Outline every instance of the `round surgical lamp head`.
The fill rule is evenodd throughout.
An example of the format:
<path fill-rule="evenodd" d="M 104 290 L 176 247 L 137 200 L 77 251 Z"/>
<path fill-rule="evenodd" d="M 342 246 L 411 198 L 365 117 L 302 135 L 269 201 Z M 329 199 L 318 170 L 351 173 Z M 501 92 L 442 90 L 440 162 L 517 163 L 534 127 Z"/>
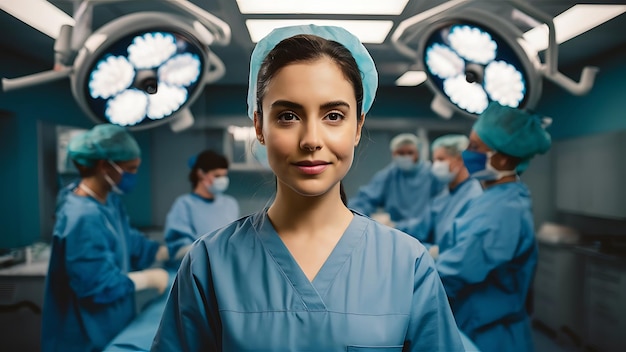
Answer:
<path fill-rule="evenodd" d="M 97 123 L 111 123 L 137 130 L 153 127 L 180 117 L 177 113 L 192 103 L 200 93 L 204 85 L 208 67 L 209 43 L 201 38 L 210 38 L 210 34 L 204 27 L 204 32 L 188 18 L 164 13 L 141 12 L 121 17 L 103 26 L 89 36 L 74 62 L 74 69 L 71 79 L 72 92 L 82 109 Z"/>
<path fill-rule="evenodd" d="M 438 104 L 446 101 L 456 112 L 476 118 L 493 100 L 503 105 L 518 108 L 532 108 L 541 94 L 541 76 L 537 68 L 538 58 L 531 57 L 518 41 L 519 35 L 510 29 L 504 24 L 491 27 L 470 19 L 461 18 L 447 18 L 432 24 L 425 33 L 418 52 L 428 79 L 428 85 L 434 91 Z M 499 28 L 498 32 L 491 28 Z"/>

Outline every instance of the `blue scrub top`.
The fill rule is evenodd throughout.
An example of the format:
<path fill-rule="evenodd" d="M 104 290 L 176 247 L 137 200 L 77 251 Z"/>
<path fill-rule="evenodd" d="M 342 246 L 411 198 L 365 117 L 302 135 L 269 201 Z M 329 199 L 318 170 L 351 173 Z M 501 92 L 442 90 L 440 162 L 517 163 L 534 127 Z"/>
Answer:
<path fill-rule="evenodd" d="M 395 228 L 407 233 L 421 241 L 428 248 L 434 244 L 438 244 L 445 233 L 451 229 L 455 219 L 465 212 L 471 200 L 482 194 L 483 190 L 479 181 L 472 178 L 468 178 L 451 191 L 447 188 L 434 198 L 426 211 L 411 219 L 395 224 Z"/>
<path fill-rule="evenodd" d="M 170 257 L 173 257 L 180 248 L 190 244 L 202 235 L 211 232 L 220 228 L 239 218 L 240 212 L 238 202 L 231 196 L 223 194 L 216 194 L 213 200 L 205 199 L 194 193 L 190 193 L 178 197 L 172 206 L 166 218 L 165 231 L 165 241 L 170 252 Z"/>
<path fill-rule="evenodd" d="M 158 351 L 358 351 L 374 348 L 378 351 L 408 351 L 463 351 L 463 346 L 443 288 L 432 259 L 418 241 L 401 232 L 382 225 L 364 216 L 357 214 L 312 282 L 308 280 L 270 223 L 265 210 L 239 220 L 198 240 L 183 260 L 168 300 L 152 349 Z"/>
<path fill-rule="evenodd" d="M 128 324 L 135 314 L 134 297 L 134 285 L 127 275 L 129 271 L 146 268 L 153 263 L 159 244 L 146 238 L 136 230 L 130 227 L 129 221 L 120 199 L 114 194 L 109 195 L 105 205 L 92 198 L 79 196 L 69 191 L 61 195 L 55 224 L 50 262 L 46 283 L 42 321 L 42 351 L 89 351 L 102 350 L 111 339 Z"/>
<path fill-rule="evenodd" d="M 437 181 L 430 171 L 430 163 L 421 162 L 413 170 L 405 171 L 401 169 L 394 163 L 377 172 L 368 184 L 360 188 L 356 196 L 349 200 L 349 208 L 366 215 L 370 215 L 376 211 L 378 207 L 382 207 L 389 214 L 392 221 L 398 222 L 415 217 L 427 210 L 431 200 L 446 186 Z"/>
<path fill-rule="evenodd" d="M 446 234 L 440 243 L 440 252 L 436 265 L 449 298 L 457 322 L 461 330 L 484 352 L 497 351 L 533 351 L 533 345 L 530 324 L 525 305 L 537 262 L 537 248 L 535 240 L 530 194 L 526 186 L 519 181 L 491 186 L 483 194 L 471 202 L 466 212 L 454 221 L 453 229 Z"/>

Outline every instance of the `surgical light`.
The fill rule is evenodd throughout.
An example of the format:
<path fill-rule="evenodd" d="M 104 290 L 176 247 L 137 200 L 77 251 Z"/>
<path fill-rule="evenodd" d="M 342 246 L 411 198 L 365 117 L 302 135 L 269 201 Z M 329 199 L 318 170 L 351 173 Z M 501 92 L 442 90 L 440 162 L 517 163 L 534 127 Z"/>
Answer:
<path fill-rule="evenodd" d="M 459 108 L 471 114 L 480 114 L 488 105 L 490 101 L 496 101 L 501 104 L 513 107 L 518 107 L 523 104 L 526 97 L 528 76 L 522 64 L 507 43 L 493 31 L 483 26 L 468 22 L 459 22 L 450 24 L 444 23 L 439 27 L 435 27 L 430 36 L 427 40 L 422 59 L 425 64 L 427 75 L 438 91 L 443 93 L 454 104 Z"/>
<path fill-rule="evenodd" d="M 548 36 L 549 44 L 543 63 L 536 51 L 524 39 L 524 32 L 510 20 L 489 10 L 491 3 L 479 0 L 451 0 L 402 21 L 391 35 L 391 42 L 399 52 L 415 60 L 414 69 L 421 69 L 426 73 L 428 85 L 435 95 L 431 105 L 432 110 L 444 118 L 450 118 L 455 112 L 472 117 L 479 115 L 491 101 L 515 108 L 533 108 L 541 96 L 542 78 L 547 78 L 573 94 L 582 95 L 591 89 L 598 68 L 584 67 L 579 83 L 575 82 L 557 71 L 558 53 L 553 18 L 539 11 L 523 0 L 504 0 L 500 3 L 510 5 L 513 15 L 521 13 L 549 27 Z"/>
<path fill-rule="evenodd" d="M 3 79 L 3 88 L 6 91 L 70 76 L 72 92 L 79 106 L 97 123 L 107 122 L 137 130 L 154 127 L 169 121 L 173 130 L 178 131 L 193 124 L 193 117 L 188 108 L 199 95 L 206 83 L 213 82 L 222 77 L 225 71 L 223 62 L 208 49 L 210 45 L 226 45 L 230 39 L 230 27 L 220 20 L 185 0 L 163 1 L 193 16 L 184 16 L 161 12 L 138 12 L 120 17 L 102 26 L 93 32 L 81 33 L 80 29 L 86 26 L 77 18 L 76 29 L 64 27 L 55 44 L 57 55 L 57 64 L 61 69 L 15 79 Z M 81 14 L 92 8 L 90 2 L 81 2 Z M 80 47 L 75 49 L 68 43 L 80 41 Z"/>

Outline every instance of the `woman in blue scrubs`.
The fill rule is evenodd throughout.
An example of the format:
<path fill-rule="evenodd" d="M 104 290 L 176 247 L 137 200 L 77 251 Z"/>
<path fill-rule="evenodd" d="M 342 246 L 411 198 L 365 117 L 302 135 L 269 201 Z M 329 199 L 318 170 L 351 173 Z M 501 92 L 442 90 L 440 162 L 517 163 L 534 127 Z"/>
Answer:
<path fill-rule="evenodd" d="M 227 189 L 229 184 L 228 171 L 228 161 L 225 157 L 210 150 L 206 150 L 190 159 L 190 167 L 189 180 L 192 186 L 192 192 L 178 197 L 167 215 L 165 227 L 165 238 L 171 258 L 181 259 L 188 250 L 190 245 L 201 235 L 211 232 L 239 218 L 239 205 L 235 198 L 224 193 Z"/>
<path fill-rule="evenodd" d="M 431 258 L 420 243 L 411 237 L 349 210 L 342 199 L 341 181 L 350 169 L 365 117 L 373 101 L 377 86 L 377 74 L 372 58 L 356 37 L 341 28 L 309 25 L 276 29 L 258 43 L 252 55 L 248 104 L 259 142 L 267 148 L 268 162 L 277 179 L 276 197 L 268 208 L 239 220 L 196 241 L 182 262 L 153 345 L 152 351 L 366 351 L 463 351 L 463 346 L 444 291 Z"/>
<path fill-rule="evenodd" d="M 148 239 L 131 227 L 120 198 L 111 192 L 127 193 L 133 188 L 140 161 L 140 151 L 136 141 L 124 128 L 115 125 L 103 124 L 71 139 L 67 152 L 79 171 L 81 179 L 73 190 L 64 190 L 60 192 L 44 301 L 42 320 L 42 350 L 63 352 L 74 351 L 101 351 L 111 339 L 131 321 L 135 313 L 134 291 L 153 287 L 163 293 L 168 283 L 168 273 L 162 269 L 145 269 L 158 260 L 166 260 L 168 256 L 166 247 Z"/>
<path fill-rule="evenodd" d="M 473 127 L 468 148 L 463 154 L 465 165 L 472 176 L 481 179 L 485 193 L 472 201 L 465 213 L 454 221 L 452 228 L 439 243 L 439 256 L 437 260 L 437 268 L 449 298 L 459 327 L 483 352 L 500 351 L 533 351 L 531 329 L 525 303 L 533 278 L 537 260 L 537 251 L 529 190 L 518 178 L 516 169 L 530 160 L 534 155 L 544 153 L 549 150 L 551 143 L 549 134 L 545 131 L 540 117 L 526 112 L 492 103 L 481 115 Z"/>

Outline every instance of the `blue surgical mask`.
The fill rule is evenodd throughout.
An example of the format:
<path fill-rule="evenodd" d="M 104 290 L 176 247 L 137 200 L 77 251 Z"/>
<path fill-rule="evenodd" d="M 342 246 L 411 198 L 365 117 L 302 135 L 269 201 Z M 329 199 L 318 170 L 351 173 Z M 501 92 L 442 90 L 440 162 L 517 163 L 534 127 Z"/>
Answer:
<path fill-rule="evenodd" d="M 498 180 L 504 177 L 517 174 L 515 170 L 511 170 L 501 171 L 494 168 L 491 164 L 491 157 L 496 154 L 493 152 L 483 153 L 466 150 L 462 152 L 462 158 L 467 169 L 470 174 L 470 176 L 482 181 Z"/>
<path fill-rule="evenodd" d="M 131 192 L 135 187 L 137 183 L 137 174 L 135 173 L 126 172 L 118 165 L 111 161 L 108 161 L 115 169 L 121 176 L 120 180 L 116 185 L 109 176 L 105 174 L 105 178 L 107 182 L 111 185 L 112 189 L 115 193 L 122 194 L 127 194 Z"/>
<path fill-rule="evenodd" d="M 414 156 L 407 155 L 405 156 L 397 156 L 393 158 L 394 163 L 395 162 L 399 169 L 406 171 L 410 171 L 416 167 L 417 163 L 414 162 L 413 157 Z"/>
<path fill-rule="evenodd" d="M 431 172 L 437 179 L 439 181 L 443 183 L 450 183 L 455 178 L 457 173 L 450 171 L 450 165 L 448 161 L 434 161 L 434 162 L 431 168 Z"/>
<path fill-rule="evenodd" d="M 226 191 L 229 185 L 229 178 L 226 176 L 220 176 L 214 178 L 212 184 L 208 187 L 208 191 L 214 194 L 217 194 L 222 193 Z"/>

